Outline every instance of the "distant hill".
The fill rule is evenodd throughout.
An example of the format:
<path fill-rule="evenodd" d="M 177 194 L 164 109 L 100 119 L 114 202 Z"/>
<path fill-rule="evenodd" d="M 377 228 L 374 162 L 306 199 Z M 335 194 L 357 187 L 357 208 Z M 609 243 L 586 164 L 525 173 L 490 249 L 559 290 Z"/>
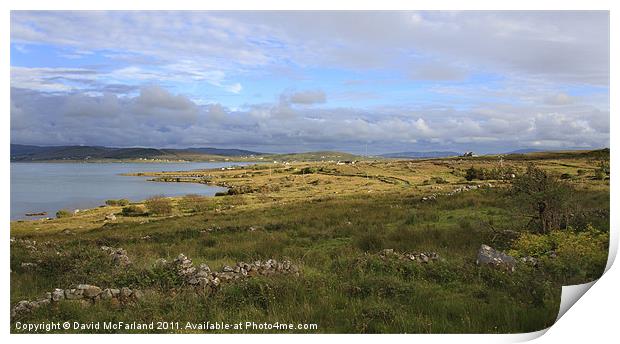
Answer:
<path fill-rule="evenodd" d="M 364 157 L 348 153 L 335 151 L 317 151 L 315 152 L 292 153 L 282 154 L 276 154 L 268 155 L 264 156 L 264 159 L 269 159 L 285 161 L 345 161 L 360 160 L 364 159 Z"/>
<path fill-rule="evenodd" d="M 242 156 L 259 155 L 263 155 L 266 153 L 262 153 L 253 151 L 237 149 L 223 149 L 217 148 L 205 147 L 203 148 L 191 148 L 183 149 L 182 151 L 198 153 L 203 154 L 213 155 L 228 156 Z"/>
<path fill-rule="evenodd" d="M 414 159 L 431 158 L 452 157 L 456 156 L 460 156 L 463 154 L 458 152 L 448 151 L 431 151 L 429 152 L 405 152 L 389 153 L 381 155 L 382 157 L 391 158 L 407 158 Z"/>
<path fill-rule="evenodd" d="M 504 154 L 522 154 L 538 152 L 544 152 L 548 150 L 541 149 L 529 148 L 525 148 L 527 149 L 522 149 L 511 151 Z"/>
<path fill-rule="evenodd" d="M 97 146 L 37 146 L 29 145 L 11 144 L 11 161 L 35 161 L 58 160 L 104 160 L 109 159 L 113 160 L 144 159 L 192 160 L 205 160 L 210 158 L 225 157 L 238 157 L 256 155 L 262 155 L 263 153 L 234 149 L 202 148 L 174 149 L 138 148 L 120 148 Z"/>

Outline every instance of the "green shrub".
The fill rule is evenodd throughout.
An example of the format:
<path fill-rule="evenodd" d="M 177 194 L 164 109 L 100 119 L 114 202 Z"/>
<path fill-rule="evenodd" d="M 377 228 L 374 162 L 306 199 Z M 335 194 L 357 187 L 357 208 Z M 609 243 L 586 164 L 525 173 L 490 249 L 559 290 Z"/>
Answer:
<path fill-rule="evenodd" d="M 207 197 L 195 194 L 188 194 L 183 197 L 179 202 L 180 207 L 189 211 L 198 213 L 199 212 L 203 212 L 209 210 L 210 206 L 210 202 Z"/>
<path fill-rule="evenodd" d="M 70 217 L 74 214 L 68 210 L 64 209 L 63 209 L 56 211 L 56 218 L 63 218 Z"/>
<path fill-rule="evenodd" d="M 594 174 L 594 179 L 599 180 L 604 180 L 610 173 L 609 161 L 600 161 L 597 169 L 595 169 Z"/>
<path fill-rule="evenodd" d="M 570 214 L 577 211 L 574 206 L 574 200 L 572 196 L 574 191 L 569 184 L 560 180 L 555 176 L 533 165 L 529 165 L 527 169 L 526 173 L 520 175 L 513 181 L 512 190 L 514 197 L 523 205 L 522 208 L 528 209 L 534 222 L 538 224 L 538 230 L 543 233 L 565 226 Z"/>
<path fill-rule="evenodd" d="M 109 206 L 125 206 L 129 204 L 131 202 L 127 199 L 110 199 L 105 201 L 105 204 Z"/>
<path fill-rule="evenodd" d="M 138 205 L 128 205 L 130 206 L 125 206 L 122 210 L 122 215 L 127 216 L 141 216 L 146 215 L 147 212 L 144 206 Z"/>
<path fill-rule="evenodd" d="M 433 177 L 429 180 L 434 183 L 437 184 L 445 184 L 449 183 L 448 181 L 441 177 Z"/>
<path fill-rule="evenodd" d="M 156 195 L 158 196 L 153 196 L 146 200 L 145 204 L 150 213 L 157 215 L 168 215 L 172 213 L 173 206 L 171 200 L 161 195 Z"/>
<path fill-rule="evenodd" d="M 546 271 L 554 275 L 564 283 L 571 284 L 584 283 L 600 277 L 605 267 L 607 260 L 609 240 L 609 233 L 598 230 L 589 224 L 585 229 L 580 231 L 569 228 L 565 230 L 554 230 L 546 234 L 522 234 L 513 244 L 513 249 L 508 252 L 517 257 L 530 256 L 539 258 Z"/>
<path fill-rule="evenodd" d="M 312 174 L 317 173 L 318 169 L 315 167 L 305 167 L 295 174 L 299 174 L 303 175 L 308 174 Z"/>

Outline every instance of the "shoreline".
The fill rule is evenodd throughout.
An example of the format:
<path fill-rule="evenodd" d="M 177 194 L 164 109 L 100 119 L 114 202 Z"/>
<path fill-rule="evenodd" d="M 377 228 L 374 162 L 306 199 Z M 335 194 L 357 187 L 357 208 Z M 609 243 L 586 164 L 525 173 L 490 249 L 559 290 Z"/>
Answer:
<path fill-rule="evenodd" d="M 55 215 L 57 211 L 64 210 L 68 210 L 71 212 L 78 210 L 79 212 L 90 211 L 106 207 L 105 203 L 105 199 L 128 198 L 132 199 L 130 195 L 125 197 L 121 196 L 116 196 L 104 197 L 98 205 L 82 207 L 75 205 L 51 209 L 29 209 L 18 215 L 19 217 L 10 219 L 10 223 L 25 223 L 57 220 L 58 219 Z M 222 189 L 213 191 L 208 193 L 200 192 L 205 190 L 193 190 L 190 192 L 175 195 L 165 196 L 176 201 L 187 194 L 195 193 L 205 197 L 214 197 L 217 192 L 227 192 L 229 186 L 221 184 L 195 181 L 194 184 L 201 184 L 208 187 Z M 154 180 L 147 175 L 154 172 L 130 172 L 128 173 L 114 173 L 118 176 L 128 177 L 141 177 L 143 182 L 172 182 L 174 181 Z M 244 164 L 253 165 L 253 162 L 243 161 L 197 162 L 186 161 L 182 163 L 190 164 L 194 163 L 211 164 L 229 164 L 229 166 L 234 166 L 238 169 Z M 198 167 L 197 169 L 185 169 L 170 171 L 179 173 L 195 171 L 219 171 L 221 167 L 203 168 Z M 132 200 L 131 204 L 142 204 L 149 196 Z M 179 162 L 167 162 L 141 161 L 146 165 L 154 163 L 169 164 L 181 163 Z M 37 161 L 35 162 L 14 162 L 22 164 L 43 164 L 50 163 L 49 161 L 43 162 Z M 46 213 L 45 215 L 27 216 L 26 213 Z M 64 160 L 62 163 L 70 164 L 75 162 Z M 121 162 L 115 162 L 107 161 L 104 163 L 123 163 Z M 81 163 L 99 163 L 94 161 Z M 164 172 L 162 171 L 156 173 Z"/>

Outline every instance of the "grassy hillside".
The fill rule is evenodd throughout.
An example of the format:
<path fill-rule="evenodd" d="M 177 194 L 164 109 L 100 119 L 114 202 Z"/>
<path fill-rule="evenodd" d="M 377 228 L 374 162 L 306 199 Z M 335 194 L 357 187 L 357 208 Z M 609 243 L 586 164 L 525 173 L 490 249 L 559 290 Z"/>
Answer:
<path fill-rule="evenodd" d="M 11 144 L 11 161 L 93 161 L 136 160 L 156 160 L 160 161 L 165 160 L 177 161 L 181 160 L 192 161 L 207 161 L 211 160 L 218 161 L 229 159 L 233 157 L 237 160 L 244 160 L 251 159 L 263 153 L 234 149 L 200 148 L 175 149 L 135 148 L 120 148 L 93 146 L 51 146 L 47 147 L 23 145 Z"/>
<path fill-rule="evenodd" d="M 498 333 L 535 331 L 552 325 L 557 315 L 562 285 L 589 282 L 602 274 L 607 255 L 609 223 L 609 177 L 598 173 L 601 163 L 598 153 L 583 152 L 526 159 L 469 158 L 404 161 L 362 161 L 350 166 L 326 162 L 257 165 L 230 170 L 153 173 L 152 178 L 165 181 L 198 182 L 229 186 L 228 194 L 210 198 L 190 196 L 168 200 L 171 209 L 159 214 L 150 200 L 145 214 L 130 217 L 121 206 L 107 206 L 52 220 L 12 222 L 11 227 L 11 306 L 22 300 L 35 300 L 54 288 L 73 288 L 83 283 L 112 288 L 128 287 L 145 291 L 139 300 L 123 303 L 101 300 L 89 306 L 81 302 L 61 302 L 13 317 L 11 321 L 179 321 L 182 327 L 162 332 L 201 332 L 183 327 L 190 321 L 317 323 L 318 329 L 288 331 L 307 333 Z M 299 275 L 260 275 L 224 282 L 217 289 L 197 290 L 173 271 L 155 264 L 158 257 L 172 261 L 180 252 L 193 259 L 194 266 L 204 263 L 217 271 L 241 261 L 289 260 L 300 269 Z M 526 179 L 530 162 L 547 172 L 559 187 L 568 189 L 572 214 L 550 230 L 541 233 L 526 200 L 514 190 L 513 181 Z M 515 272 L 476 265 L 476 254 L 483 243 L 518 258 Z M 100 246 L 124 248 L 132 264 L 119 269 Z M 401 259 L 400 252 L 439 257 L 427 262 Z M 466 180 L 472 167 L 482 179 Z M 535 265 L 519 258 L 535 258 Z M 266 332 L 258 330 L 244 330 L 240 332 Z M 113 221 L 104 218 L 115 213 Z"/>

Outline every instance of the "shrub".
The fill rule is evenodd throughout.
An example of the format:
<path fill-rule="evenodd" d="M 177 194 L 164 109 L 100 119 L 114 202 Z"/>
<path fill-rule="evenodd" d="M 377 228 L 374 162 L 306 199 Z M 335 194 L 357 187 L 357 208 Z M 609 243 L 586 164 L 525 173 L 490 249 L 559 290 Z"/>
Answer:
<path fill-rule="evenodd" d="M 530 210 L 534 214 L 531 215 L 532 221 L 539 222 L 539 232 L 544 233 L 552 229 L 558 229 L 567 224 L 569 218 L 573 207 L 573 191 L 570 186 L 553 175 L 533 165 L 529 165 L 527 169 L 526 173 L 518 176 L 513 182 L 512 191 L 516 198 Z"/>
<path fill-rule="evenodd" d="M 71 217 L 73 215 L 70 211 L 65 209 L 61 209 L 56 212 L 56 218 L 62 218 Z"/>
<path fill-rule="evenodd" d="M 172 208 L 173 208 L 171 200 L 161 195 L 151 197 L 145 201 L 145 204 L 150 213 L 157 215 L 167 215 L 172 213 Z"/>
<path fill-rule="evenodd" d="M 594 172 L 594 178 L 597 180 L 604 180 L 608 175 L 609 177 L 610 171 L 609 162 L 607 161 L 600 161 L 599 166 Z"/>
<path fill-rule="evenodd" d="M 109 206 L 125 206 L 129 204 L 131 202 L 127 199 L 110 199 L 105 201 L 105 204 Z"/>
<path fill-rule="evenodd" d="M 478 168 L 472 167 L 466 170 L 465 177 L 466 180 L 471 181 L 475 179 L 480 180 L 500 180 L 511 179 L 515 172 L 513 168 L 509 166 L 502 166 L 495 168 L 490 169 Z"/>
<path fill-rule="evenodd" d="M 484 179 L 483 172 L 484 172 L 483 169 L 477 169 L 473 166 L 466 170 L 465 178 L 467 181 L 471 181 L 475 179 L 479 179 L 480 180 Z"/>
<path fill-rule="evenodd" d="M 182 209 L 186 209 L 192 212 L 203 212 L 208 210 L 210 206 L 209 198 L 200 195 L 194 194 L 188 194 L 181 199 L 179 203 Z"/>
<path fill-rule="evenodd" d="M 308 174 L 312 174 L 317 173 L 318 169 L 314 167 L 305 167 L 295 174 L 298 174 L 303 175 Z"/>
<path fill-rule="evenodd" d="M 530 256 L 539 258 L 548 272 L 554 274 L 565 282 L 570 284 L 583 283 L 599 277 L 604 270 L 607 261 L 609 238 L 609 233 L 598 230 L 589 224 L 585 229 L 580 231 L 569 228 L 565 230 L 553 230 L 546 234 L 522 234 L 513 244 L 513 248 L 509 253 L 517 257 Z M 557 255 L 554 259 L 548 255 L 553 252 Z"/>
<path fill-rule="evenodd" d="M 441 177 L 433 177 L 432 176 L 431 181 L 437 184 L 445 184 L 449 183 L 448 181 Z"/>
<path fill-rule="evenodd" d="M 122 215 L 127 216 L 142 216 L 146 214 L 147 213 L 145 208 L 143 207 L 145 206 L 135 205 L 128 205 L 130 206 L 125 206 L 122 210 Z"/>

